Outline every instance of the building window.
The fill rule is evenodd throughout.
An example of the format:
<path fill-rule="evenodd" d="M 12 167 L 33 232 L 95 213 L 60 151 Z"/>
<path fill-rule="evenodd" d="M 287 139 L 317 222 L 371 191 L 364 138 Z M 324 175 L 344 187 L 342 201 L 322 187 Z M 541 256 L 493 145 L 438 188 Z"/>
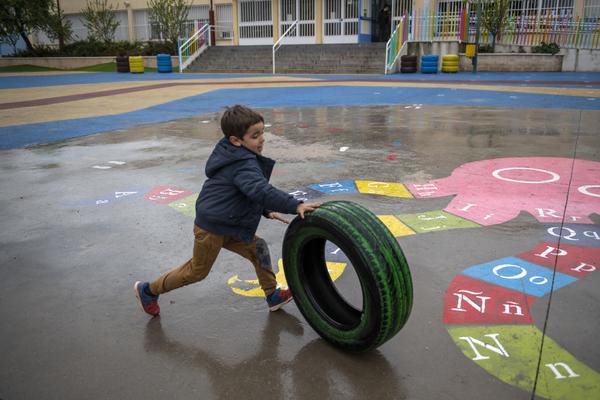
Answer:
<path fill-rule="evenodd" d="M 232 6 L 229 4 L 225 4 L 221 5 L 216 5 L 216 24 L 217 40 L 222 39 L 231 39 L 233 36 L 233 29 Z"/>
<path fill-rule="evenodd" d="M 600 17 L 600 1 L 596 0 L 586 0 L 584 4 L 584 16 L 587 17 Z"/>

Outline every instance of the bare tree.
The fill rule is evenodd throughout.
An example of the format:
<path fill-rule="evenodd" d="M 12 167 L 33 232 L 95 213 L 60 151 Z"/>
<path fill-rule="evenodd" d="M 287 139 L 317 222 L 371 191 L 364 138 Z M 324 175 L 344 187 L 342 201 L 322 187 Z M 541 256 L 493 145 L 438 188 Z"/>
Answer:
<path fill-rule="evenodd" d="M 108 0 L 87 0 L 86 7 L 82 12 L 84 17 L 84 24 L 88 30 L 88 33 L 91 38 L 107 43 L 112 42 L 119 23 L 114 12 L 116 7 L 109 3 Z"/>
<path fill-rule="evenodd" d="M 58 41 L 60 50 L 63 50 L 65 43 L 73 38 L 72 23 L 65 17 L 60 5 L 60 0 L 51 0 L 48 18 L 45 25 L 44 30 L 50 39 Z"/>
<path fill-rule="evenodd" d="M 150 21 L 157 26 L 163 40 L 168 41 L 171 45 L 173 50 L 175 50 L 179 39 L 184 31 L 184 23 L 187 19 L 188 14 L 191 7 L 191 2 L 187 4 L 185 0 L 149 0 L 148 5 L 150 9 Z"/>

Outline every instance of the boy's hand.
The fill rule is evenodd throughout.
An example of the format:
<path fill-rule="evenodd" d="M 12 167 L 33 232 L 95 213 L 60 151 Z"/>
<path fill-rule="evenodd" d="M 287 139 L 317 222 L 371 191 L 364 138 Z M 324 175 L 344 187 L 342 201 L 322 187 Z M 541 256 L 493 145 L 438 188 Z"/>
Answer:
<path fill-rule="evenodd" d="M 303 220 L 305 212 L 310 212 L 315 210 L 316 208 L 320 207 L 321 203 L 300 203 L 297 208 L 297 213 Z"/>
<path fill-rule="evenodd" d="M 276 212 L 269 212 L 267 215 L 268 218 L 271 219 L 277 220 L 283 222 L 281 223 L 289 224 L 289 220 L 285 219 L 282 215 Z"/>

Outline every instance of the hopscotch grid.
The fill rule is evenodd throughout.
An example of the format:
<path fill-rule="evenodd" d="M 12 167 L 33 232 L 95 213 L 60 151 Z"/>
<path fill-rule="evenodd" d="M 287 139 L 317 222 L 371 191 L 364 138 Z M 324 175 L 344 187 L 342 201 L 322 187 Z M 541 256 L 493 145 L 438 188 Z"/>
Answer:
<path fill-rule="evenodd" d="M 553 271 L 546 313 L 544 320 L 540 349 L 535 375 L 532 391 L 530 399 L 535 400 L 535 395 L 537 387 L 544 348 L 544 344 L 552 299 L 554 290 L 555 280 L 557 270 L 558 258 L 560 256 L 556 255 L 554 262 Z M 560 253 L 561 247 L 562 232 L 565 222 L 569 200 L 570 190 L 571 189 L 574 172 L 574 166 L 576 158 L 577 150 L 581 127 L 581 122 L 582 114 L 580 109 L 579 119 L 572 160 L 565 202 L 563 210 L 563 214 L 560 225 L 559 235 L 557 243 L 557 254 Z"/>

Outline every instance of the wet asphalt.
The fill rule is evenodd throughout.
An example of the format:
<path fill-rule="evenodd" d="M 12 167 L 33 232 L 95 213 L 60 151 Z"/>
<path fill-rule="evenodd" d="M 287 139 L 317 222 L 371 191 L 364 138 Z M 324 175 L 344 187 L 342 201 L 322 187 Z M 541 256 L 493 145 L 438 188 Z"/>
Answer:
<path fill-rule="evenodd" d="M 229 399 L 233 398 L 304 399 L 530 399 L 533 393 L 502 381 L 465 356 L 448 333 L 443 321 L 445 291 L 454 277 L 469 266 L 520 253 L 534 247 L 543 235 L 543 226 L 526 212 L 503 224 L 474 229 L 458 229 L 398 237 L 412 271 L 415 303 L 406 326 L 383 346 L 364 355 L 346 354 L 322 340 L 306 322 L 293 302 L 274 314 L 268 312 L 264 299 L 236 294 L 227 280 L 237 274 L 241 280 L 255 279 L 250 263 L 223 250 L 206 280 L 161 296 L 161 316 L 153 319 L 143 313 L 136 302 L 132 286 L 136 280 L 151 280 L 191 257 L 193 218 L 171 206 L 147 200 L 144 196 L 160 185 L 198 193 L 205 178 L 202 170 L 215 142 L 220 138 L 217 112 L 169 122 L 147 125 L 27 148 L 3 151 L 0 160 L 0 260 L 2 280 L 0 294 L 0 399 Z M 264 154 L 277 160 L 271 183 L 288 193 L 319 182 L 360 179 L 390 182 L 423 182 L 448 176 L 454 169 L 468 162 L 506 157 L 552 156 L 600 162 L 599 113 L 592 110 L 559 110 L 473 107 L 392 105 L 382 106 L 276 108 L 260 109 L 268 124 Z M 598 372 L 600 360 L 596 337 L 600 329 L 600 274 L 591 274 L 571 288 L 540 299 L 530 311 L 539 330 L 549 315 L 548 334 L 582 362 Z M 322 196 L 319 200 L 347 199 L 362 204 L 378 215 L 417 213 L 443 209 L 452 197 L 418 199 L 356 194 Z M 280 258 L 285 225 L 263 219 L 258 234 L 268 242 L 274 263 Z M 360 288 L 352 274 L 345 274 L 335 283 L 346 295 L 360 299 Z"/>

